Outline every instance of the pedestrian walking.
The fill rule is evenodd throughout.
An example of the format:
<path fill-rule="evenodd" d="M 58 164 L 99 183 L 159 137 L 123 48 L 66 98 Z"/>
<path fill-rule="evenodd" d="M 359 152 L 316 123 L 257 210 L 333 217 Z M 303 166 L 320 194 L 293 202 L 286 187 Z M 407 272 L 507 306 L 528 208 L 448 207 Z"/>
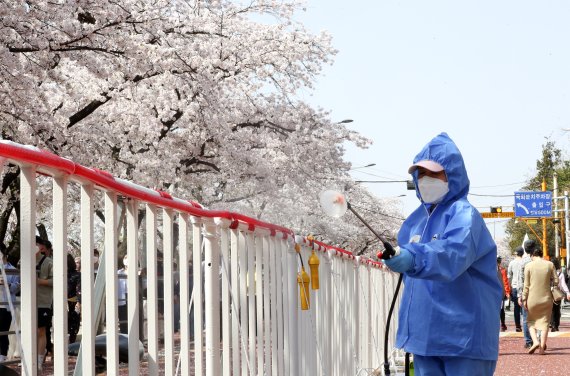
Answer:
<path fill-rule="evenodd" d="M 531 337 L 533 341 L 533 345 L 529 348 L 528 353 L 532 355 L 538 348 L 540 354 L 544 354 L 546 350 L 550 319 L 552 312 L 552 308 L 553 300 L 551 291 L 552 285 L 558 285 L 559 281 L 553 263 L 542 259 L 542 250 L 537 247 L 533 250 L 532 261 L 525 266 L 524 275 L 525 282 L 522 299 L 523 306 L 528 312 L 527 320 Z M 540 341 L 537 336 L 537 330 L 541 330 Z"/>
<path fill-rule="evenodd" d="M 81 298 L 81 274 L 77 271 L 74 257 L 68 253 L 67 258 L 67 272 L 68 281 L 67 285 L 68 293 L 68 325 L 69 343 L 72 343 L 76 342 L 78 332 L 80 328 L 81 320 L 80 312 L 78 308 L 80 306 Z"/>
<path fill-rule="evenodd" d="M 497 268 L 499 280 L 500 280 L 503 287 L 503 292 L 500 311 L 501 331 L 506 331 L 507 327 L 505 321 L 505 314 L 504 305 L 505 299 L 509 299 L 511 292 L 510 285 L 505 268 L 501 264 L 502 260 L 502 256 L 497 256 Z"/>
<path fill-rule="evenodd" d="M 558 285 L 559 289 L 565 293 L 566 299 L 570 300 L 570 292 L 567 286 L 561 267 L 560 260 L 554 257 L 552 260 L 559 281 Z M 553 302 L 552 315 L 550 326 L 552 332 L 556 332 L 559 331 L 560 320 L 561 316 L 561 307 L 564 301 L 564 299 L 559 302 Z"/>
<path fill-rule="evenodd" d="M 37 336 L 37 350 L 38 358 L 37 363 L 39 372 L 42 370 L 44 361 L 48 350 L 47 348 L 48 338 L 46 334 L 51 326 L 52 315 L 53 291 L 53 260 L 48 256 L 51 248 L 51 242 L 36 235 L 36 247 L 35 252 L 37 264 L 36 263 L 37 279 L 36 301 L 37 309 L 37 323 L 38 327 Z"/>
<path fill-rule="evenodd" d="M 128 258 L 125 254 L 122 260 L 123 268 L 119 269 L 117 273 L 118 275 L 118 282 L 117 280 L 118 288 L 117 287 L 118 294 L 118 311 L 119 325 L 120 333 L 128 334 L 128 282 L 127 278 L 128 272 Z"/>
<path fill-rule="evenodd" d="M 524 253 L 522 246 L 516 247 L 515 253 L 516 255 L 514 259 L 510 261 L 507 270 L 507 274 L 509 281 L 511 287 L 510 298 L 513 304 L 513 312 L 516 332 L 522 332 L 521 323 L 521 307 L 518 301 L 518 297 L 522 292 L 522 290 L 519 290 L 519 283 L 522 266 L 522 257 Z"/>
<path fill-rule="evenodd" d="M 520 293 L 518 295 L 518 300 L 519 306 L 523 307 L 522 296 L 522 292 L 524 289 L 524 270 L 526 265 L 532 261 L 531 256 L 537 247 L 536 242 L 532 239 L 528 239 L 530 240 L 525 241 L 523 245 L 524 254 L 521 261 L 521 267 L 519 273 L 518 284 Z M 529 330 L 528 326 L 527 317 L 528 313 L 526 309 L 524 309 L 521 311 L 523 319 L 523 332 L 525 343 L 525 348 L 530 348 L 533 343 Z"/>

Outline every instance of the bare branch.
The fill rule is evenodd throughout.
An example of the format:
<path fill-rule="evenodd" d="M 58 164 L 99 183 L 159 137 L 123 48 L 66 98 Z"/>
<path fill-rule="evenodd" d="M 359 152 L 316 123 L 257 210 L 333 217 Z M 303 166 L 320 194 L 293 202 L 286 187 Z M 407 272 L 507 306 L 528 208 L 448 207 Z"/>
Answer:
<path fill-rule="evenodd" d="M 103 95 L 105 99 L 102 101 L 98 100 L 94 100 L 87 105 L 79 111 L 69 117 L 69 123 L 67 126 L 68 129 L 72 127 L 87 117 L 95 111 L 101 106 L 109 101 L 112 98 L 105 93 Z"/>

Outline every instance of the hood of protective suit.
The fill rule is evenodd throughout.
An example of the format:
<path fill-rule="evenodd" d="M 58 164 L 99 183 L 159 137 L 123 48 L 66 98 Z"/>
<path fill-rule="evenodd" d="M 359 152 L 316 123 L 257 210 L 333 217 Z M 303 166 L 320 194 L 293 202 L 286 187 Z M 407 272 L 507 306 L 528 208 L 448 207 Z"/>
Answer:
<path fill-rule="evenodd" d="M 443 166 L 448 180 L 449 191 L 444 197 L 440 203 L 444 203 L 467 196 L 470 184 L 462 155 L 453 140 L 445 133 L 441 133 L 430 141 L 414 158 L 414 164 L 426 160 L 434 161 Z M 418 184 L 418 172 L 417 169 L 412 173 L 416 189 L 416 195 L 421 201 L 421 196 L 417 188 Z"/>

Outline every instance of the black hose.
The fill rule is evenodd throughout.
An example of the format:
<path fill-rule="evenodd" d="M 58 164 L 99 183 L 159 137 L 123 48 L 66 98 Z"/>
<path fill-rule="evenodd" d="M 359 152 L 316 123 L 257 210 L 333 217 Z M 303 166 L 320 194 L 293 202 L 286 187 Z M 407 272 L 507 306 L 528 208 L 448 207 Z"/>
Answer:
<path fill-rule="evenodd" d="M 406 352 L 405 355 L 405 376 L 410 376 L 410 353 Z"/>
<path fill-rule="evenodd" d="M 388 359 L 388 348 L 389 334 L 391 319 L 395 305 L 396 301 L 402 282 L 403 278 L 403 274 L 400 274 L 395 291 L 388 314 L 386 326 L 384 342 L 384 375 L 390 375 L 390 365 Z"/>

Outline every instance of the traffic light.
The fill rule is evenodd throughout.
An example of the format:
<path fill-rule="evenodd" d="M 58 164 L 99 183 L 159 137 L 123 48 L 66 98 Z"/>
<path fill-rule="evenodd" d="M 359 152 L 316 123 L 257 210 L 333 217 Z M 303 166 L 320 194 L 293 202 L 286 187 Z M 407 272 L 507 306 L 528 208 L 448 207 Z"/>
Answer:
<path fill-rule="evenodd" d="M 498 207 L 492 206 L 490 208 L 490 212 L 493 213 L 502 213 L 502 207 Z"/>

